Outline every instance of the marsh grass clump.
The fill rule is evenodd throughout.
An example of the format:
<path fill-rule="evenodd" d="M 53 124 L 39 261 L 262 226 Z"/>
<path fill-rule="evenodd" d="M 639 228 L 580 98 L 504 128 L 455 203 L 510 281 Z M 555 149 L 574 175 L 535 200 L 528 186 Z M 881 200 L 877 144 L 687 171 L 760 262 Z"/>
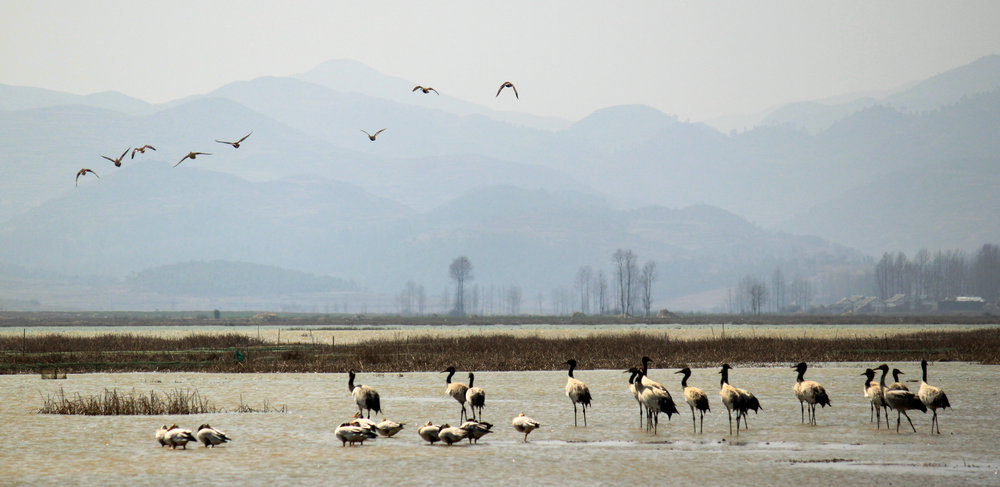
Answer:
<path fill-rule="evenodd" d="M 38 410 L 39 414 L 85 415 L 94 416 L 117 415 L 177 415 L 215 413 L 222 412 L 196 391 L 173 390 L 161 395 L 151 390 L 149 395 L 137 394 L 134 390 L 128 393 L 122 393 L 115 389 L 105 389 L 103 394 L 88 396 L 77 395 L 68 399 L 61 387 L 58 396 L 49 396 L 44 399 L 42 407 Z"/>

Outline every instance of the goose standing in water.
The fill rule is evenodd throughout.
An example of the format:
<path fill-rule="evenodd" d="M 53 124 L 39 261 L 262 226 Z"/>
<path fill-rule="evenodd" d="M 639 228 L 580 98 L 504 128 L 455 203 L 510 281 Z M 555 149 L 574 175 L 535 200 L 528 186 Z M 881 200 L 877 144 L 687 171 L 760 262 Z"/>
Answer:
<path fill-rule="evenodd" d="M 334 433 L 337 438 L 342 441 L 342 446 L 346 446 L 349 442 L 353 447 L 356 442 L 363 446 L 363 442 L 367 439 L 372 439 L 376 438 L 377 434 L 368 428 L 348 423 L 343 423 L 336 429 Z"/>
<path fill-rule="evenodd" d="M 205 447 L 211 447 L 231 441 L 231 439 L 223 432 L 214 428 L 207 424 L 202 424 L 198 429 L 196 435 L 197 440 L 204 444 Z"/>
<path fill-rule="evenodd" d="M 427 422 L 417 430 L 419 436 L 424 440 L 429 442 L 432 446 L 435 442 L 440 441 L 439 434 L 441 427 L 437 425 L 435 425 L 430 421 Z"/>
<path fill-rule="evenodd" d="M 683 374 L 681 382 L 683 392 L 685 400 L 689 405 L 691 409 L 693 423 L 695 427 L 695 432 L 699 432 L 699 429 L 694 416 L 696 408 L 699 412 L 699 417 L 701 424 L 700 431 L 703 432 L 703 417 L 705 412 L 710 412 L 710 408 L 708 398 L 704 391 L 699 388 L 687 385 L 687 381 L 691 374 L 690 368 L 686 367 L 674 373 Z"/>
<path fill-rule="evenodd" d="M 804 374 L 807 369 L 807 365 L 804 361 L 791 368 L 797 371 L 796 383 L 793 387 L 793 392 L 800 402 L 800 407 L 802 415 L 802 422 L 805 423 L 805 404 L 808 403 L 810 413 L 809 424 L 816 425 L 815 408 L 817 404 L 824 408 L 827 405 L 832 405 L 828 396 L 824 388 L 818 383 L 814 381 L 804 379 Z"/>
<path fill-rule="evenodd" d="M 944 391 L 937 387 L 927 384 L 927 366 L 928 364 L 926 360 L 921 360 L 922 377 L 918 393 L 918 397 L 925 407 L 932 410 L 933 414 L 932 419 L 932 427 L 931 432 L 934 433 L 936 425 L 938 435 L 940 432 L 937 410 L 951 407 L 947 396 Z"/>
<path fill-rule="evenodd" d="M 911 420 L 906 412 L 907 410 L 916 409 L 926 413 L 927 408 L 917 396 L 917 395 L 909 391 L 903 390 L 889 390 L 885 385 L 885 381 L 889 368 L 887 364 L 883 364 L 876 368 L 882 371 L 880 382 L 885 401 L 888 407 L 897 411 L 897 433 L 898 433 L 902 415 L 906 417 L 914 433 L 916 432 Z"/>
<path fill-rule="evenodd" d="M 478 411 L 478 417 L 481 422 L 482 418 L 482 408 L 484 407 L 485 399 L 485 391 L 481 388 L 473 386 L 474 382 L 474 373 L 469 372 L 468 376 L 469 380 L 469 384 L 466 393 L 466 401 L 469 403 L 473 421 L 475 421 L 477 417 L 477 409 Z"/>
<path fill-rule="evenodd" d="M 156 439 L 161 447 L 168 446 L 165 436 L 168 431 L 178 427 L 174 424 L 169 425 L 171 426 L 162 425 L 160 429 L 156 433 Z"/>
<path fill-rule="evenodd" d="M 438 435 L 440 440 L 449 446 L 468 437 L 469 431 L 460 427 L 453 427 L 447 424 L 442 424 L 438 433 Z"/>
<path fill-rule="evenodd" d="M 464 421 L 467 417 L 467 413 L 465 407 L 465 403 L 467 400 L 467 393 L 469 386 L 465 384 L 451 381 L 456 371 L 455 367 L 451 366 L 441 372 L 444 373 L 448 373 L 446 380 L 446 393 L 460 403 L 462 410 L 460 416 L 460 422 Z"/>
<path fill-rule="evenodd" d="M 564 363 L 569 366 L 567 382 L 565 388 L 565 392 L 573 404 L 574 410 L 574 426 L 577 426 L 577 403 L 581 404 L 583 412 L 585 427 L 587 426 L 586 410 L 590 406 L 591 400 L 591 394 L 586 384 L 579 380 L 574 378 L 573 373 L 577 363 L 575 359 L 571 359 Z"/>
<path fill-rule="evenodd" d="M 391 437 L 396 434 L 404 428 L 405 424 L 383 418 L 382 421 L 374 425 L 375 428 L 378 434 L 385 437 Z"/>
<path fill-rule="evenodd" d="M 362 410 L 367 410 L 369 419 L 372 411 L 381 414 L 380 399 L 378 392 L 373 388 L 369 386 L 359 384 L 355 385 L 354 380 L 357 373 L 353 370 L 349 370 L 349 376 L 348 387 L 355 400 L 358 407 L 358 413 L 361 414 Z"/>
<path fill-rule="evenodd" d="M 195 438 L 190 430 L 174 427 L 173 427 L 164 434 L 164 442 L 173 449 L 176 449 L 179 445 L 182 449 L 186 449 L 186 444 L 189 442 L 197 442 L 197 439 Z"/>
<path fill-rule="evenodd" d="M 528 435 L 534 430 L 540 428 L 540 423 L 527 416 L 525 416 L 523 412 L 513 419 L 511 424 L 516 431 L 524 434 L 524 441 L 526 444 Z"/>
<path fill-rule="evenodd" d="M 492 433 L 491 429 L 494 426 L 490 423 L 482 421 L 467 421 L 459 427 L 467 431 L 470 445 L 474 442 L 478 444 L 478 440 L 487 434 Z"/>

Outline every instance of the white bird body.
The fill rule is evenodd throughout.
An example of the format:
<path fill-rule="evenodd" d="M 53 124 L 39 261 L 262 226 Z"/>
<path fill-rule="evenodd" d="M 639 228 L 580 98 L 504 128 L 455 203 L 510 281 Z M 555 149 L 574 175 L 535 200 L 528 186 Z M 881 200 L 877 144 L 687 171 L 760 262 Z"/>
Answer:
<path fill-rule="evenodd" d="M 348 423 L 342 423 L 334 432 L 335 436 L 342 441 L 342 446 L 346 446 L 349 442 L 353 447 L 356 442 L 362 445 L 366 439 L 375 438 L 377 435 L 371 429 Z"/>
<path fill-rule="evenodd" d="M 173 424 L 169 426 L 163 425 L 156 433 L 155 437 L 161 447 L 168 446 L 166 442 L 165 436 L 167 432 L 171 429 L 176 428 L 176 425 Z"/>
<path fill-rule="evenodd" d="M 173 449 L 176 449 L 179 445 L 182 449 L 186 449 L 186 444 L 189 442 L 196 442 L 197 440 L 190 430 L 175 427 L 164 433 L 164 442 Z"/>
<path fill-rule="evenodd" d="M 571 400 L 574 408 L 574 426 L 577 426 L 577 403 L 581 404 L 583 412 L 585 427 L 587 426 L 587 422 L 586 413 L 587 409 L 590 405 L 592 398 L 589 389 L 585 383 L 573 377 L 573 372 L 577 364 L 574 359 L 570 359 L 565 364 L 569 365 L 568 377 L 565 389 L 566 396 Z"/>
<path fill-rule="evenodd" d="M 885 385 L 885 379 L 889 369 L 887 365 L 883 364 L 877 369 L 882 370 L 880 382 L 886 404 L 892 409 L 897 410 L 897 433 L 898 433 L 901 420 L 901 416 L 906 416 L 913 432 L 916 432 L 911 420 L 906 412 L 907 410 L 914 409 L 920 410 L 926 412 L 927 408 L 914 393 L 906 390 L 889 390 Z"/>
<path fill-rule="evenodd" d="M 371 412 L 381 413 L 380 401 L 380 397 L 377 391 L 373 388 L 369 386 L 359 384 L 355 386 L 354 381 L 356 373 L 353 369 L 349 373 L 348 389 L 353 396 L 358 407 L 359 414 L 364 410 L 368 410 L 368 417 L 370 418 Z"/>
<path fill-rule="evenodd" d="M 491 431 L 493 424 L 481 421 L 467 421 L 459 427 L 467 431 L 467 436 L 471 444 L 474 440 L 477 444 L 479 439 L 493 431 Z"/>
<path fill-rule="evenodd" d="M 223 432 L 214 428 L 207 424 L 202 424 L 198 429 L 196 435 L 197 440 L 202 443 L 206 447 L 214 447 L 232 440 Z"/>
<path fill-rule="evenodd" d="M 815 412 L 815 407 L 817 404 L 824 408 L 827 405 L 832 405 L 824 388 L 818 383 L 814 381 L 804 379 L 804 374 L 807 369 L 807 365 L 804 361 L 793 367 L 798 373 L 795 384 L 793 387 L 793 392 L 800 402 L 800 408 L 802 412 L 802 422 L 805 422 L 805 404 L 809 404 L 810 415 L 809 424 L 816 425 Z"/>
<path fill-rule="evenodd" d="M 437 425 L 433 425 L 431 421 L 429 421 L 422 426 L 417 430 L 419 436 L 424 440 L 432 444 L 435 442 L 440 441 L 439 433 L 441 428 Z"/>
<path fill-rule="evenodd" d="M 464 439 L 469 435 L 468 431 L 460 427 L 455 427 L 443 424 L 438 433 L 440 440 L 450 446 L 451 445 Z"/>
<path fill-rule="evenodd" d="M 467 394 L 469 386 L 465 384 L 457 382 L 452 382 L 452 378 L 456 371 L 455 367 L 452 366 L 441 372 L 446 372 L 449 374 L 446 378 L 446 393 L 457 401 L 461 406 L 462 410 L 460 416 L 460 421 L 464 421 L 467 415 L 467 412 L 465 408 L 465 403 L 467 400 Z"/>
<path fill-rule="evenodd" d="M 922 373 L 922 377 L 919 388 L 917 393 L 918 397 L 925 407 L 932 410 L 932 434 L 934 431 L 934 427 L 937 426 L 937 433 L 940 434 L 939 424 L 937 414 L 938 409 L 945 409 L 951 406 L 948 398 L 944 391 L 937 387 L 927 384 L 927 360 L 921 360 Z"/>
<path fill-rule="evenodd" d="M 691 374 L 690 368 L 686 367 L 676 373 L 684 374 L 681 383 L 683 390 L 685 401 L 689 406 L 691 410 L 693 423 L 695 423 L 694 413 L 698 409 L 702 427 L 701 430 L 703 433 L 703 417 L 705 412 L 710 412 L 710 408 L 707 396 L 702 389 L 692 386 L 687 386 L 687 381 Z M 696 427 L 695 432 L 700 431 Z"/>
<path fill-rule="evenodd" d="M 528 435 L 534 430 L 540 428 L 541 424 L 533 419 L 524 415 L 524 413 L 520 413 L 519 416 L 513 418 L 512 423 L 513 428 L 517 431 L 525 434 L 524 441 L 526 443 Z"/>
<path fill-rule="evenodd" d="M 382 421 L 374 425 L 374 427 L 377 431 L 379 435 L 386 437 L 391 437 L 396 434 L 404 428 L 405 424 L 383 418 Z"/>
<path fill-rule="evenodd" d="M 475 377 L 473 372 L 469 372 L 469 385 L 466 394 L 466 400 L 469 404 L 472 412 L 473 420 L 477 419 L 477 410 L 479 420 L 482 420 L 482 408 L 484 407 L 486 395 L 484 390 L 481 388 L 473 386 Z"/>

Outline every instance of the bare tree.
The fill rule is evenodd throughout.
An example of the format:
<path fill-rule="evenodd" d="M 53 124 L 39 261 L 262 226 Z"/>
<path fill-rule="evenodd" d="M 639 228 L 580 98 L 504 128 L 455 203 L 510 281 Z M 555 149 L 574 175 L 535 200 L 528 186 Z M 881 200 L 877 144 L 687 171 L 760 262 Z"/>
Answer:
<path fill-rule="evenodd" d="M 591 266 L 583 266 L 577 272 L 575 280 L 575 286 L 580 300 L 579 307 L 580 311 L 587 314 L 590 314 L 590 305 L 591 287 L 593 279 L 592 275 L 593 273 Z"/>
<path fill-rule="evenodd" d="M 766 284 L 760 279 L 748 275 L 741 279 L 739 285 L 741 298 L 745 299 L 744 304 L 741 308 L 744 312 L 748 310 L 755 315 L 760 315 L 763 306 L 767 299 L 768 292 Z"/>
<path fill-rule="evenodd" d="M 618 302 L 622 316 L 631 316 L 631 308 L 634 301 L 634 290 L 636 283 L 637 273 L 636 255 L 630 250 L 618 249 L 613 256 L 615 267 L 617 283 L 617 292 Z"/>
<path fill-rule="evenodd" d="M 996 302 L 1000 294 L 1000 247 L 993 244 L 986 244 L 981 247 L 976 256 L 972 268 L 972 275 L 977 295 L 982 297 L 988 302 Z"/>
<path fill-rule="evenodd" d="M 449 274 L 452 279 L 456 281 L 456 291 L 455 314 L 461 316 L 465 316 L 465 281 L 473 279 L 472 272 L 472 265 L 469 259 L 465 255 L 455 259 L 449 267 Z"/>
<path fill-rule="evenodd" d="M 639 282 L 641 294 L 641 303 L 643 310 L 645 316 L 650 316 L 651 304 L 651 293 L 652 285 L 656 277 L 655 264 L 653 261 L 649 261 L 642 268 L 639 275 Z"/>
<path fill-rule="evenodd" d="M 782 312 L 786 305 L 785 301 L 787 293 L 785 279 L 780 267 L 776 267 L 771 277 L 771 292 L 773 300 L 773 304 L 775 312 Z"/>
<path fill-rule="evenodd" d="M 800 310 L 805 311 L 810 303 L 812 296 L 811 283 L 797 274 L 791 283 L 792 291 L 792 297 L 796 305 Z"/>
<path fill-rule="evenodd" d="M 599 311 L 601 315 L 607 314 L 609 309 L 609 285 L 603 270 L 599 270 L 598 274 L 595 279 L 595 283 L 594 287 Z"/>

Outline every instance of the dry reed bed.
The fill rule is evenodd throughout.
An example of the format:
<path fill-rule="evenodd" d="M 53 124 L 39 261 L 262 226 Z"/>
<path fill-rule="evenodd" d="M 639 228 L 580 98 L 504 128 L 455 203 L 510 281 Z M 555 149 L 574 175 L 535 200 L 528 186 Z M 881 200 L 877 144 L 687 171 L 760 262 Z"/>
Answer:
<path fill-rule="evenodd" d="M 134 391 L 127 393 L 121 393 L 115 389 L 105 389 L 103 394 L 91 396 L 82 396 L 78 394 L 72 398 L 67 399 L 61 387 L 57 397 L 49 396 L 45 398 L 42 407 L 38 410 L 38 414 L 91 415 L 178 415 L 212 413 L 221 411 L 195 391 L 190 392 L 177 390 L 159 394 L 151 390 L 149 395 L 138 394 Z"/>
<path fill-rule="evenodd" d="M 873 338 L 748 337 L 744 336 L 680 340 L 663 333 L 598 334 L 572 338 L 549 338 L 542 336 L 483 335 L 464 337 L 427 337 L 371 340 L 349 345 L 309 344 L 277 345 L 240 335 L 193 335 L 176 339 L 156 338 L 128 335 L 106 335 L 91 337 L 65 337 L 54 335 L 0 340 L 0 373 L 37 373 L 40 369 L 56 367 L 70 373 L 152 371 L 251 372 L 345 372 L 350 369 L 372 372 L 439 371 L 451 365 L 467 370 L 549 370 L 561 368 L 567 358 L 576 358 L 583 368 L 628 368 L 644 355 L 652 357 L 657 367 L 714 366 L 727 361 L 732 364 L 772 364 L 802 361 L 859 362 L 890 362 L 926 360 L 945 360 L 1000 364 L 1000 328 L 961 331 L 922 332 Z"/>

